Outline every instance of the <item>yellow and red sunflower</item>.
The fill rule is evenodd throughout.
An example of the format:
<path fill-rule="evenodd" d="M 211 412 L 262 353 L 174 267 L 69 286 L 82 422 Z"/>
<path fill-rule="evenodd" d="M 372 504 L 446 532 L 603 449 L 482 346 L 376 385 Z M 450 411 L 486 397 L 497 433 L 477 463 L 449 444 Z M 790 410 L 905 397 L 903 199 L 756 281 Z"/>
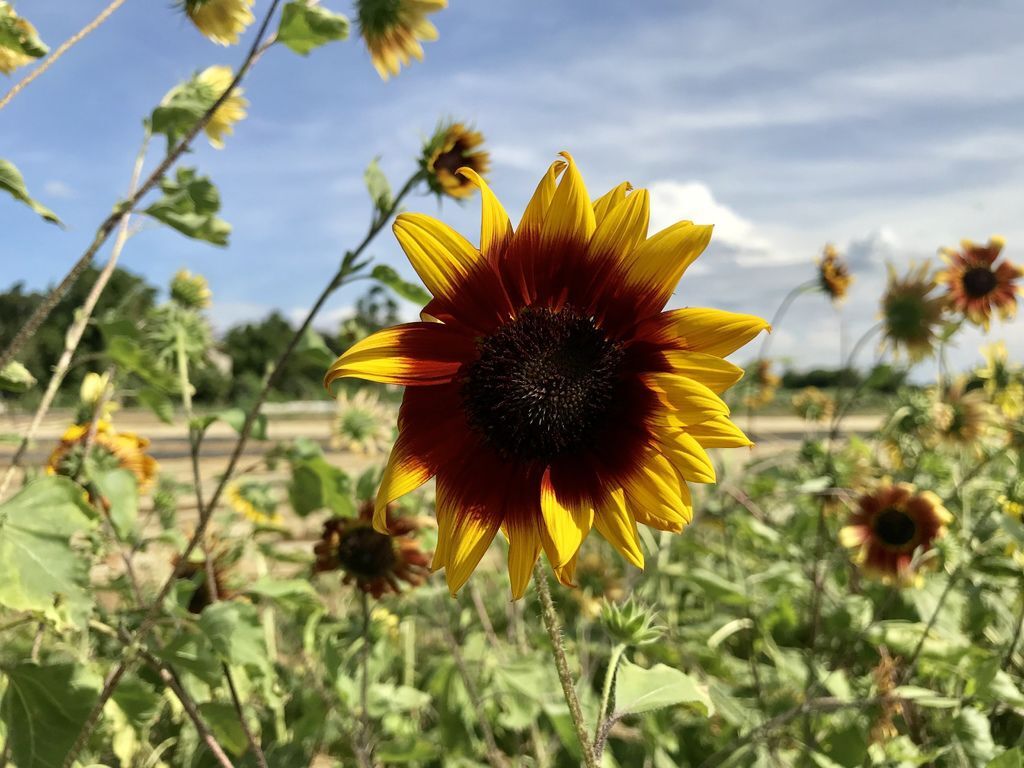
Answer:
<path fill-rule="evenodd" d="M 960 250 L 943 249 L 941 253 L 948 266 L 936 276 L 937 281 L 947 286 L 947 299 L 954 310 L 962 314 L 971 322 L 988 330 L 993 311 L 1005 320 L 1013 318 L 1017 310 L 1017 295 L 1020 290 L 1017 280 L 1024 275 L 1024 270 L 1005 258 L 996 265 L 1005 242 L 1002 237 L 991 237 L 987 245 L 977 244 L 969 240 L 962 241 Z"/>
<path fill-rule="evenodd" d="M 819 285 L 834 303 L 841 303 L 845 298 L 853 279 L 845 262 L 835 246 L 830 243 L 825 246 L 821 259 L 818 261 L 819 275 Z"/>
<path fill-rule="evenodd" d="M 361 506 L 358 516 L 354 518 L 335 517 L 326 521 L 320 539 L 314 547 L 315 560 L 313 570 L 315 574 L 339 570 L 343 573 L 343 584 L 355 583 L 357 588 L 377 598 L 389 593 L 397 594 L 403 591 L 403 582 L 411 588 L 423 584 L 429 574 L 429 557 L 413 534 L 422 527 L 421 520 L 413 517 L 394 517 L 390 508 L 385 511 L 387 525 L 391 533 L 381 533 L 373 528 L 374 506 L 370 501 Z"/>
<path fill-rule="evenodd" d="M 149 440 L 130 432 L 117 432 L 108 419 L 99 419 L 96 423 L 95 433 L 91 442 L 91 455 L 101 468 L 112 468 L 119 467 L 131 471 L 136 477 L 140 490 L 146 491 L 152 483 L 158 471 L 157 461 L 145 452 L 149 445 Z M 76 477 L 84 460 L 83 449 L 91 425 L 86 423 L 71 426 L 66 430 L 58 444 L 51 453 L 46 470 L 48 474 Z"/>
<path fill-rule="evenodd" d="M 768 327 L 761 318 L 704 308 L 663 310 L 681 276 L 707 246 L 713 228 L 684 220 L 648 237 L 649 195 L 624 182 L 592 203 L 573 158 L 565 152 L 546 172 L 515 231 L 501 203 L 478 174 L 468 168 L 460 170 L 480 189 L 483 210 L 480 248 L 441 222 L 422 214 L 401 214 L 393 226 L 399 242 L 433 297 L 423 311 L 423 320 L 383 330 L 355 344 L 330 367 L 324 384 L 350 376 L 407 386 L 398 419 L 399 435 L 383 475 L 374 517 L 375 528 L 386 531 L 385 505 L 436 477 L 438 541 L 432 568 L 444 568 L 451 593 L 459 591 L 500 529 L 508 538 L 512 594 L 521 597 L 542 549 L 562 582 L 571 583 L 578 547 L 593 526 L 636 566 L 644 565 L 636 523 L 678 533 L 693 517 L 689 482 L 714 483 L 716 473 L 705 448 L 745 446 L 751 442 L 729 419 L 729 409 L 719 395 L 742 377 L 742 369 L 723 359 Z"/>
<path fill-rule="evenodd" d="M 938 539 L 944 536 L 952 517 L 935 494 L 928 491 L 918 492 L 910 483 L 882 484 L 872 492 L 862 495 L 858 500 L 858 510 L 854 512 L 847 526 L 839 531 L 839 541 L 845 547 L 858 548 L 857 561 L 865 571 L 885 582 L 906 586 L 914 584 L 915 574 L 912 568 L 915 552 L 929 553 Z"/>
<path fill-rule="evenodd" d="M 490 154 L 483 149 L 484 137 L 481 132 L 472 130 L 459 122 L 441 126 L 424 149 L 422 164 L 429 187 L 437 195 L 445 194 L 457 199 L 467 199 L 477 188 L 468 177 L 458 172 L 461 167 L 468 167 L 481 176 L 486 176 L 490 167 Z"/>

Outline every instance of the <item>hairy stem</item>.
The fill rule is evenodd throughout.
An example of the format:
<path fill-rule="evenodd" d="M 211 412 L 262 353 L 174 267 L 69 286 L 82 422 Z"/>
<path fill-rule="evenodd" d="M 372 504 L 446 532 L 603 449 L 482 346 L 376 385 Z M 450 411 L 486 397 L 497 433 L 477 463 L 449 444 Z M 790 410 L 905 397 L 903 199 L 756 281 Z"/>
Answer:
<path fill-rule="evenodd" d="M 543 623 L 552 645 L 557 671 L 565 699 L 574 725 L 586 768 L 599 768 L 599 763 L 592 746 L 579 700 L 569 668 L 564 645 L 564 640 L 557 612 L 552 599 L 546 576 L 539 563 L 534 571 L 534 581 L 540 598 Z"/>
<path fill-rule="evenodd" d="M 603 733 L 603 726 L 607 716 L 617 670 L 622 657 L 628 646 L 624 643 L 617 643 L 611 653 L 603 684 L 602 693 L 595 732 L 595 751 L 599 759 L 603 750 L 604 741 L 601 737 Z"/>

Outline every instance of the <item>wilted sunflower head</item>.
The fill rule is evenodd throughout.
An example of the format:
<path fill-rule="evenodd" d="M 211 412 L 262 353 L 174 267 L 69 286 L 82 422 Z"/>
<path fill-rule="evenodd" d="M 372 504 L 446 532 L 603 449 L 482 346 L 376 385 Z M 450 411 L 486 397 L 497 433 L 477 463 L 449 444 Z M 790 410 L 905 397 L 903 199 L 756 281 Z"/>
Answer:
<path fill-rule="evenodd" d="M 183 5 L 186 14 L 204 36 L 216 43 L 224 46 L 237 44 L 241 33 L 255 20 L 251 9 L 255 0 L 184 0 Z"/>
<path fill-rule="evenodd" d="M 283 521 L 283 517 L 277 509 L 278 503 L 270 487 L 267 483 L 243 480 L 230 483 L 226 490 L 226 498 L 230 507 L 257 526 L 271 527 L 280 526 Z"/>
<path fill-rule="evenodd" d="M 413 534 L 422 527 L 422 521 L 412 517 L 396 517 L 391 514 L 393 506 L 389 504 L 388 521 L 393 534 L 379 533 L 373 526 L 374 505 L 368 501 L 360 509 L 358 516 L 354 518 L 335 517 L 326 521 L 320 539 L 314 547 L 315 558 L 314 573 L 342 571 L 344 584 L 353 583 L 361 590 L 377 598 L 389 593 L 398 594 L 405 589 L 422 585 L 429 574 L 429 558 Z"/>
<path fill-rule="evenodd" d="M 827 294 L 834 303 L 839 303 L 843 301 L 853 280 L 846 263 L 834 245 L 830 243 L 825 246 L 821 259 L 818 262 L 819 273 L 818 275 L 820 288 Z"/>
<path fill-rule="evenodd" d="M 236 86 L 230 94 L 212 114 L 204 129 L 210 143 L 216 150 L 224 147 L 224 136 L 232 134 L 234 124 L 245 118 L 248 102 L 243 96 L 244 90 Z M 234 80 L 234 74 L 230 67 L 217 65 L 209 67 L 197 75 L 194 81 L 195 86 L 203 92 L 204 98 L 212 103 L 222 96 Z"/>
<path fill-rule="evenodd" d="M 929 434 L 935 442 L 979 448 L 979 442 L 992 420 L 989 406 L 981 389 L 967 391 L 965 379 L 959 379 L 946 386 L 933 392 L 933 406 Z"/>
<path fill-rule="evenodd" d="M 648 237 L 649 195 L 624 182 L 592 203 L 572 157 L 565 152 L 545 173 L 516 231 L 498 199 L 475 170 L 460 169 L 480 190 L 483 210 L 480 248 L 441 222 L 420 214 L 402 213 L 393 228 L 412 265 L 434 297 L 423 310 L 432 321 L 411 323 L 380 331 L 353 345 L 327 372 L 325 385 L 347 376 L 406 386 L 398 421 L 399 432 L 378 492 L 374 526 L 386 532 L 385 505 L 436 477 L 439 536 L 432 567 L 444 568 L 452 594 L 461 588 L 500 529 L 507 535 L 513 597 L 522 596 L 542 549 L 563 583 L 572 583 L 575 555 L 593 526 L 636 566 L 644 564 L 636 522 L 677 533 L 692 519 L 693 507 L 688 482 L 713 483 L 716 474 L 706 448 L 746 446 L 751 443 L 729 419 L 729 409 L 719 395 L 742 377 L 742 370 L 723 359 L 768 327 L 760 318 L 698 307 L 663 312 L 681 275 L 709 243 L 712 228 L 683 221 Z"/>
<path fill-rule="evenodd" d="M 483 134 L 469 129 L 460 123 L 450 123 L 441 125 L 424 148 L 421 164 L 430 189 L 437 195 L 447 195 L 457 199 L 468 198 L 476 189 L 476 185 L 466 176 L 458 173 L 460 168 L 468 167 L 482 177 L 488 173 L 490 166 L 490 157 L 488 152 L 480 148 L 484 142 Z"/>
<path fill-rule="evenodd" d="M 336 397 L 337 407 L 333 433 L 331 437 L 331 446 L 337 450 L 343 450 L 370 455 L 374 455 L 386 449 L 391 444 L 393 433 L 393 414 L 380 400 L 376 393 L 365 387 L 350 395 L 347 391 L 340 392 Z"/>
<path fill-rule="evenodd" d="M 858 500 L 858 509 L 852 515 L 847 525 L 839 533 L 839 541 L 844 546 L 857 549 L 856 560 L 865 572 L 886 582 L 902 586 L 911 586 L 916 580 L 914 565 L 930 562 L 934 543 L 944 535 L 952 517 L 935 494 L 928 491 L 917 492 L 913 485 L 884 483 L 874 491 L 863 495 Z"/>
<path fill-rule="evenodd" d="M 205 309 L 210 306 L 212 295 L 208 282 L 202 275 L 193 274 L 187 269 L 182 268 L 174 276 L 170 285 L 170 296 L 172 300 L 184 308 L 195 310 Z"/>
<path fill-rule="evenodd" d="M 360 31 L 371 57 L 372 64 L 382 79 L 386 81 L 393 75 L 398 75 L 403 65 L 408 66 L 413 58 L 422 62 L 423 49 L 420 41 L 435 41 L 438 37 L 438 30 L 427 18 L 428 14 L 434 13 L 447 7 L 447 0 L 357 0 L 356 4 Z"/>
<path fill-rule="evenodd" d="M 120 468 L 127 469 L 135 475 L 140 490 L 147 490 L 157 474 L 158 468 L 157 462 L 144 451 L 149 446 L 149 440 L 130 432 L 116 432 L 108 419 L 98 419 L 95 424 L 95 432 L 89 445 L 89 456 L 95 467 L 100 470 Z M 47 474 L 73 477 L 79 477 L 85 458 L 85 445 L 90 429 L 90 422 L 69 427 L 51 454 L 47 466 Z"/>
<path fill-rule="evenodd" d="M 47 53 L 47 48 L 39 39 L 35 27 L 28 21 L 18 15 L 8 2 L 0 2 L 0 72 L 7 74 L 34 61 Z"/>
<path fill-rule="evenodd" d="M 925 263 L 918 266 L 912 265 L 904 277 L 898 277 L 892 264 L 888 265 L 888 285 L 881 302 L 881 309 L 883 328 L 883 344 L 891 346 L 895 353 L 904 352 L 911 362 L 916 362 L 932 354 L 944 306 L 944 298 L 931 295 L 936 285 L 930 273 L 929 265 Z"/>
<path fill-rule="evenodd" d="M 944 248 L 940 252 L 948 265 L 936 277 L 937 281 L 946 285 L 948 302 L 955 311 L 961 313 L 971 322 L 987 330 L 990 324 L 991 317 L 994 311 L 1004 320 L 1014 317 L 1017 310 L 1017 295 L 1020 290 L 1017 280 L 1024 274 L 1024 270 L 1004 258 L 999 265 L 995 264 L 1005 243 L 1002 237 L 991 237 L 987 245 L 976 244 L 967 239 L 961 242 L 960 250 Z"/>

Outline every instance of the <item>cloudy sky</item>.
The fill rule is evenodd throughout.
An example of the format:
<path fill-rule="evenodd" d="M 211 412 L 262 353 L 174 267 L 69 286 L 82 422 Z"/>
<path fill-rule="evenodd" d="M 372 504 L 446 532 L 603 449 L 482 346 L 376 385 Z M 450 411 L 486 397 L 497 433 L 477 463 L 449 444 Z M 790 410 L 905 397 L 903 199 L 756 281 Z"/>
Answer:
<path fill-rule="evenodd" d="M 427 46 L 426 59 L 387 84 L 378 80 L 358 39 L 329 46 L 303 58 L 277 47 L 261 60 L 245 85 L 251 114 L 221 152 L 199 143 L 189 160 L 217 182 L 234 232 L 227 250 L 199 244 L 154 226 L 132 238 L 121 263 L 162 285 L 182 265 L 209 276 L 215 295 L 214 321 L 221 327 L 277 309 L 299 314 L 334 272 L 340 254 L 361 237 L 369 217 L 361 171 L 375 155 L 396 185 L 412 172 L 420 143 L 441 116 L 464 118 L 486 133 L 495 164 L 490 180 L 515 219 L 556 151 L 572 151 L 594 196 L 625 178 L 652 191 L 652 228 L 685 218 L 716 225 L 714 243 L 681 284 L 673 303 L 770 314 L 790 287 L 813 277 L 813 259 L 828 240 L 849 255 L 858 280 L 842 313 L 848 340 L 873 324 L 887 259 L 903 267 L 965 237 L 1007 236 L 1009 257 L 1024 262 L 1024 5 L 1013 0 L 920 0 L 916 2 L 710 2 L 523 2 L 519 0 L 451 0 L 451 8 L 434 17 L 442 39 Z M 69 224 L 64 232 L 5 202 L 1 206 L 0 285 L 20 281 L 38 289 L 63 274 L 88 243 L 96 225 L 124 193 L 145 116 L 168 89 L 198 68 L 241 61 L 243 49 L 213 46 L 173 10 L 174 2 L 129 1 L 108 23 L 20 96 L 0 116 L 0 155 L 19 164 L 32 191 Z M 775 336 L 773 352 L 803 367 L 837 364 L 840 318 L 820 295 L 802 296 Z M 18 7 L 54 46 L 99 12 L 102 0 L 21 0 Z M 436 214 L 475 239 L 479 209 L 475 200 L 462 207 L 421 196 L 407 207 Z M 1024 358 L 1024 323 L 994 325 L 990 338 L 1006 340 L 1018 359 Z M 413 276 L 388 232 L 371 249 L 376 257 Z M 966 334 L 952 360 L 963 366 L 975 360 L 978 334 Z M 326 321 L 341 317 L 357 296 L 354 288 L 331 301 Z M 340 0 L 323 0 L 333 11 L 350 12 Z M 256 0 L 258 16 L 270 0 Z"/>

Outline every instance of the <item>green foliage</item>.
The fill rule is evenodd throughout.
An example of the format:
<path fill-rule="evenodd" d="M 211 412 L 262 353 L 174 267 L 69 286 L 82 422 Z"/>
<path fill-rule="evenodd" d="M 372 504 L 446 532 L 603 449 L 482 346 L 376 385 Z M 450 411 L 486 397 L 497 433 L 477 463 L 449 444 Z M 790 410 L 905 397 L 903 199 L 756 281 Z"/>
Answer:
<path fill-rule="evenodd" d="M 418 285 L 402 280 L 394 269 L 386 265 L 377 265 L 372 269 L 371 276 L 392 290 L 402 298 L 422 306 L 428 303 L 432 297 L 427 291 Z"/>
<path fill-rule="evenodd" d="M 22 394 L 32 388 L 35 384 L 37 380 L 28 370 L 24 365 L 17 361 L 11 361 L 0 370 L 0 390 L 17 394 Z"/>
<path fill-rule="evenodd" d="M 178 168 L 175 180 L 165 178 L 161 183 L 162 198 L 148 207 L 143 212 L 189 237 L 226 247 L 232 226 L 217 216 L 220 209 L 220 198 L 217 190 L 208 177 L 198 176 L 194 168 Z"/>
<path fill-rule="evenodd" d="M 638 666 L 624 658 L 618 669 L 615 686 L 615 706 L 616 718 L 631 714 L 639 714 L 663 708 L 686 704 L 695 708 L 707 717 L 714 713 L 714 707 L 706 688 L 685 673 L 662 664 L 646 669 Z"/>
<path fill-rule="evenodd" d="M 378 162 L 380 158 L 375 158 L 369 165 L 364 174 L 364 181 L 372 203 L 376 211 L 380 213 L 387 211 L 392 206 L 393 196 L 390 185 Z"/>
<path fill-rule="evenodd" d="M 51 210 L 32 198 L 28 191 L 21 173 L 12 163 L 0 158 L 0 190 L 8 193 L 16 200 L 27 205 L 35 212 L 47 221 L 60 225 L 60 220 Z M 1 30 L 4 17 L 0 16 L 0 28 Z"/>
<path fill-rule="evenodd" d="M 349 32 L 349 23 L 346 17 L 319 6 L 297 0 L 286 4 L 283 9 L 276 39 L 294 52 L 304 55 L 329 42 L 347 39 Z"/>
<path fill-rule="evenodd" d="M 44 56 L 49 52 L 49 48 L 40 38 L 34 28 L 23 20 L 14 15 L 13 10 L 8 2 L 0 2 L 0 46 L 16 53 L 38 59 Z"/>

